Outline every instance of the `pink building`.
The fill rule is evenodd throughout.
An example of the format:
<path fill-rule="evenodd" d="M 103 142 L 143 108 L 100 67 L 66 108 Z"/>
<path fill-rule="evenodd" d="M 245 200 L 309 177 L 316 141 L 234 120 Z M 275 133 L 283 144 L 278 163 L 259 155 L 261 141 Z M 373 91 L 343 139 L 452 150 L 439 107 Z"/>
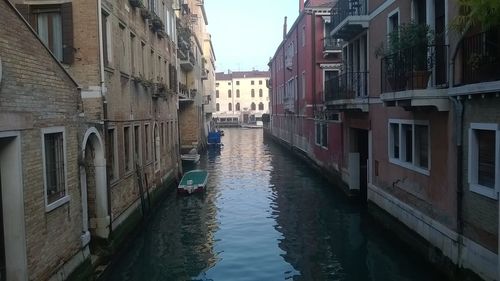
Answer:
<path fill-rule="evenodd" d="M 285 19 L 283 40 L 269 63 L 271 75 L 270 90 L 271 108 L 270 106 L 271 121 L 270 130 L 271 134 L 302 154 L 311 159 L 320 167 L 335 175 L 343 165 L 341 118 L 340 114 L 327 110 L 325 103 L 326 81 L 337 75 L 341 69 L 341 54 L 340 41 L 329 38 L 330 28 L 330 11 L 336 1 L 315 0 L 299 1 L 300 12 L 298 17 L 287 32 L 287 23 Z"/>

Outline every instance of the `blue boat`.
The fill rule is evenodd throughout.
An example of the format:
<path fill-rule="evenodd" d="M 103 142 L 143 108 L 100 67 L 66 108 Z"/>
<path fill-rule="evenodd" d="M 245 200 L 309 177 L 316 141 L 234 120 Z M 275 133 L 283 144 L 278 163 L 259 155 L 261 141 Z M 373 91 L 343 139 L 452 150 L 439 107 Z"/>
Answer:
<path fill-rule="evenodd" d="M 177 192 L 180 194 L 186 194 L 188 195 L 194 193 L 202 192 L 206 187 L 208 179 L 208 171 L 204 170 L 192 170 L 185 173 L 182 178 L 178 186 Z"/>
<path fill-rule="evenodd" d="M 220 146 L 222 145 L 221 140 L 221 136 L 222 138 L 223 131 L 218 130 L 216 131 L 212 131 L 208 133 L 207 142 L 208 145 L 211 146 Z"/>

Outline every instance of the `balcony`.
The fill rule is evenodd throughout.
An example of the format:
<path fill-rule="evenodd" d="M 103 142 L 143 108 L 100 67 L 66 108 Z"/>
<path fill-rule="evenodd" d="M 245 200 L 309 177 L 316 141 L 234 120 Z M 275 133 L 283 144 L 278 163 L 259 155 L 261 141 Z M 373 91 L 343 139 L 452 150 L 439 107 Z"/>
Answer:
<path fill-rule="evenodd" d="M 179 101 L 182 102 L 193 102 L 195 99 L 197 92 L 197 90 L 195 89 L 188 89 L 187 85 L 180 83 L 179 84 Z"/>
<path fill-rule="evenodd" d="M 434 108 L 440 111 L 449 111 L 449 103 L 447 95 L 448 79 L 448 45 L 430 45 L 426 47 L 415 47 L 404 49 L 398 52 L 383 57 L 381 61 L 381 99 L 386 106 L 400 106 L 408 110 L 417 109 Z"/>
<path fill-rule="evenodd" d="M 356 110 L 364 112 L 368 112 L 368 72 L 345 72 L 326 81 L 325 84 L 325 104 L 332 109 L 343 110 Z"/>
<path fill-rule="evenodd" d="M 369 26 L 369 17 L 367 9 L 367 0 L 339 0 L 331 10 L 331 16 L 332 30 L 330 34 L 335 38 L 340 38 L 347 42 L 362 32 Z"/>
<path fill-rule="evenodd" d="M 451 95 L 457 95 L 481 93 L 496 92 L 500 91 L 500 59 L 500 28 L 477 34 L 464 38 L 460 44 L 456 57 L 454 59 L 454 76 L 453 87 L 448 90 Z"/>
<path fill-rule="evenodd" d="M 183 71 L 188 72 L 192 71 L 194 68 L 195 63 L 196 65 L 196 60 L 192 51 L 188 51 L 185 56 L 179 56 L 180 62 L 180 66 Z"/>
<path fill-rule="evenodd" d="M 334 53 L 338 53 L 342 52 L 341 40 L 332 38 L 333 37 L 327 37 L 323 39 L 323 53 L 325 54 Z"/>

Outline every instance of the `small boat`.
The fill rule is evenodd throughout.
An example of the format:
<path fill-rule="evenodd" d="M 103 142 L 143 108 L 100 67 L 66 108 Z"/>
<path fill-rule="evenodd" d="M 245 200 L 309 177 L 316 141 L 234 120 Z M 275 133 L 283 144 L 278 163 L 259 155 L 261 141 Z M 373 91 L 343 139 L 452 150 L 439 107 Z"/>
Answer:
<path fill-rule="evenodd" d="M 198 154 L 196 149 L 193 148 L 189 153 L 185 154 L 181 154 L 181 160 L 185 162 L 193 163 L 193 164 L 197 163 L 200 159 L 200 154 Z"/>
<path fill-rule="evenodd" d="M 221 139 L 222 134 L 221 131 L 213 131 L 208 133 L 207 142 L 208 145 L 211 146 L 222 146 Z"/>
<path fill-rule="evenodd" d="M 206 187 L 208 179 L 208 171 L 204 170 L 192 170 L 185 173 L 182 178 L 178 186 L 177 192 L 180 194 L 190 194 L 200 192 L 202 192 Z"/>

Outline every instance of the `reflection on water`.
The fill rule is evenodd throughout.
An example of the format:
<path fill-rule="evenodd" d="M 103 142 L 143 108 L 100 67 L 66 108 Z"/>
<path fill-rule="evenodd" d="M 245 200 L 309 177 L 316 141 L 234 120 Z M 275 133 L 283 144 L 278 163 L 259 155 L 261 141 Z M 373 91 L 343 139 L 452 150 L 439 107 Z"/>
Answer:
<path fill-rule="evenodd" d="M 304 164 L 273 143 L 263 141 L 262 130 L 227 129 L 223 138 L 224 147 L 219 150 L 210 150 L 203 156 L 198 168 L 208 169 L 210 174 L 207 192 L 202 196 L 177 197 L 174 192 L 166 198 L 151 221 L 129 249 L 108 272 L 106 280 L 442 280 L 427 265 L 423 264 L 398 244 L 394 244 L 379 227 L 367 218 L 357 205 L 349 203 L 343 195 Z"/>

